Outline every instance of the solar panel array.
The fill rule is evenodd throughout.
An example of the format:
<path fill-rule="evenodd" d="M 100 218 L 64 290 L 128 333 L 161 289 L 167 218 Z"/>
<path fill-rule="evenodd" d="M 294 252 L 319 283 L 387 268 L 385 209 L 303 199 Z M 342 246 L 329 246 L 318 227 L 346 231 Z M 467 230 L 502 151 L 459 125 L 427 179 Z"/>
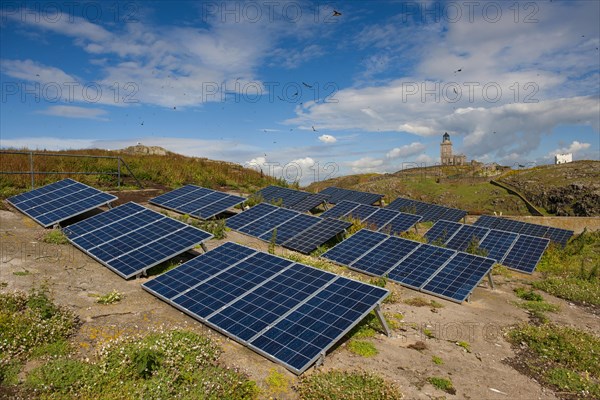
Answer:
<path fill-rule="evenodd" d="M 192 248 L 203 241 L 213 236 L 201 230 L 170 218 L 135 203 L 130 202 L 67 227 L 63 230 L 69 241 L 86 253 L 118 274 L 126 279 L 141 273 L 155 265 Z"/>
<path fill-rule="evenodd" d="M 422 217 L 393 210 L 348 201 L 344 200 L 322 214 L 321 217 L 336 218 L 350 217 L 361 221 L 365 223 L 369 229 L 371 229 L 390 234 L 395 234 L 407 231 L 409 229 L 422 219 Z"/>
<path fill-rule="evenodd" d="M 48 227 L 116 200 L 116 196 L 101 191 L 71 179 L 65 179 L 6 199 L 20 211 L 33 219 L 42 226 Z"/>
<path fill-rule="evenodd" d="M 413 214 L 419 215 L 423 217 L 422 222 L 442 220 L 453 221 L 459 221 L 467 215 L 466 211 L 423 202 L 399 197 L 390 203 L 386 208 Z"/>
<path fill-rule="evenodd" d="M 179 266 L 142 285 L 144 289 L 182 311 L 297 374 L 301 374 L 380 303 L 390 293 L 385 289 L 363 283 L 236 244 L 227 243 Z"/>
<path fill-rule="evenodd" d="M 473 224 L 477 226 L 482 226 L 487 228 L 507 231 L 539 237 L 547 238 L 554 242 L 558 243 L 565 246 L 574 233 L 574 231 L 541 225 L 512 220 L 493 216 L 483 215 Z"/>
<path fill-rule="evenodd" d="M 151 199 L 149 202 L 153 204 L 201 219 L 207 219 L 219 214 L 236 205 L 241 203 L 247 199 L 243 197 L 232 195 L 193 185 L 187 185 Z"/>
<path fill-rule="evenodd" d="M 265 241 L 271 241 L 275 231 L 275 243 L 296 251 L 307 254 L 315 250 L 321 245 L 334 238 L 352 225 L 348 222 L 329 218 L 324 218 L 308 215 L 294 210 L 281 208 L 267 203 L 261 203 L 228 219 L 226 225 L 230 228 Z"/>
<path fill-rule="evenodd" d="M 344 200 L 350 201 L 358 203 L 371 205 L 379 201 L 385 196 L 381 194 L 377 194 L 366 192 L 362 192 L 353 190 L 334 187 L 329 187 L 318 193 L 323 194 L 331 196 L 328 201 L 332 204 L 336 204 Z"/>
<path fill-rule="evenodd" d="M 463 302 L 490 271 L 494 264 L 495 260 L 436 246 L 363 229 L 323 254 L 322 257 L 366 274 L 377 276 L 385 276 L 401 285 L 459 303 Z"/>
<path fill-rule="evenodd" d="M 448 221 L 439 220 L 435 223 L 425 235 L 429 242 L 439 244 L 451 249 L 465 252 L 474 239 L 480 248 L 488 252 L 487 257 L 493 259 L 509 268 L 528 273 L 532 273 L 535 269 L 549 242 L 548 239 L 494 229 L 489 229 L 481 226 L 469 225 Z"/>
<path fill-rule="evenodd" d="M 307 212 L 316 207 L 324 203 L 328 200 L 329 196 L 321 194 L 316 194 L 275 186 L 269 186 L 257 192 L 267 202 L 281 202 L 282 207 L 289 208 L 301 212 Z"/>

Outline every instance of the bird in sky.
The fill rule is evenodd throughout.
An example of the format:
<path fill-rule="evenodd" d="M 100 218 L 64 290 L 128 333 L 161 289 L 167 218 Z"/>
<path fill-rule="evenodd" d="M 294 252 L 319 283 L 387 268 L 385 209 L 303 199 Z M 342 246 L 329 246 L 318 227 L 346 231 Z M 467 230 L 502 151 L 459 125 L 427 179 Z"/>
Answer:
<path fill-rule="evenodd" d="M 338 17 L 342 15 L 343 14 L 336 10 L 333 10 L 333 15 L 334 17 Z"/>
<path fill-rule="evenodd" d="M 457 70 L 456 69 L 455 73 L 458 72 L 462 72 L 462 68 L 461 68 Z"/>
<path fill-rule="evenodd" d="M 312 88 L 312 86 L 304 82 L 302 82 L 303 85 L 308 88 Z"/>
<path fill-rule="evenodd" d="M 312 126 L 312 130 L 316 132 L 317 132 L 317 131 L 314 126 Z"/>

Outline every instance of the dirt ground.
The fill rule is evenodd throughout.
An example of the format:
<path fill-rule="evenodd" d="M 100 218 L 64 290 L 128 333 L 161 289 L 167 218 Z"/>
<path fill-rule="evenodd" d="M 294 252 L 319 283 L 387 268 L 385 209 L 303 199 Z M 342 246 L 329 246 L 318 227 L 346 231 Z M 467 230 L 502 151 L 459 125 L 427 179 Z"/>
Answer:
<path fill-rule="evenodd" d="M 529 319 L 527 312 L 515 306 L 513 288 L 535 277 L 514 273 L 510 277 L 494 276 L 495 289 L 488 288 L 487 281 L 474 291 L 471 301 L 460 305 L 388 283 L 388 287 L 399 295 L 400 301 L 381 305 L 384 312 L 401 313 L 404 317 L 400 327 L 389 338 L 380 332 L 370 340 L 380 352 L 377 356 L 367 358 L 356 355 L 347 350 L 343 341 L 328 353 L 323 366 L 309 369 L 305 374 L 327 369 L 363 370 L 374 372 L 397 384 L 407 399 L 555 399 L 555 394 L 510 366 L 510 361 L 516 354 L 504 337 L 507 327 Z M 0 238 L 1 242 L 0 281 L 8 283 L 4 290 L 28 290 L 33 286 L 48 285 L 56 302 L 71 308 L 80 316 L 82 323 L 80 331 L 73 339 L 81 358 L 94 358 L 94 348 L 100 343 L 122 335 L 151 331 L 160 326 L 185 327 L 207 334 L 219 341 L 224 349 L 222 360 L 226 365 L 242 369 L 263 389 L 263 398 L 295 399 L 294 385 L 298 378 L 280 366 L 212 330 L 144 291 L 140 285 L 152 277 L 126 281 L 69 244 L 55 245 L 42 243 L 41 239 L 47 231 L 9 206 L 8 210 L 0 210 Z M 586 309 L 546 294 L 547 301 L 561 306 L 561 312 L 547 314 L 551 320 L 600 334 L 600 317 Z M 208 241 L 207 248 L 214 248 L 227 241 L 234 241 L 266 251 L 268 244 L 235 232 L 228 232 L 227 239 Z M 450 378 L 458 392 L 454 396 L 435 388 L 425 381 L 430 375 Z M 115 289 L 124 295 L 123 301 L 110 305 L 101 305 L 95 302 L 94 295 L 107 293 Z M 415 296 L 444 304 L 441 308 L 409 306 L 402 301 Z M 134 200 L 141 202 L 156 195 L 155 191 L 149 190 L 144 193 L 118 194 L 121 202 Z M 285 375 L 286 384 L 274 388 L 265 380 L 274 370 Z M 425 342 L 426 349 L 418 351 L 408 347 L 418 341 Z M 459 341 L 469 343 L 471 353 L 457 345 Z M 340 267 L 344 275 L 357 277 L 356 273 Z M 443 364 L 436 365 L 431 356 L 441 357 Z M 435 338 L 429 338 L 422 332 L 428 328 Z M 285 250 L 278 248 L 277 255 Z"/>

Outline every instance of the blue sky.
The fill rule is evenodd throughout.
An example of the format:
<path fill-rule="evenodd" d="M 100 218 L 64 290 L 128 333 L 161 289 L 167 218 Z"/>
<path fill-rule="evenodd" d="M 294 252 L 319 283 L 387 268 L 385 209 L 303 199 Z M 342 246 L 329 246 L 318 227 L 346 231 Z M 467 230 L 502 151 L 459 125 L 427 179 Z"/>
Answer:
<path fill-rule="evenodd" d="M 277 0 L 238 2 L 212 1 L 81 2 L 5 1 L 1 3 L 0 67 L 1 75 L 0 146 L 36 149 L 100 148 L 119 149 L 139 142 L 163 147 L 182 154 L 238 162 L 305 184 L 332 176 L 366 172 L 393 172 L 407 166 L 439 163 L 439 143 L 444 132 L 450 133 L 456 151 L 476 160 L 507 165 L 551 163 L 555 152 L 572 152 L 575 159 L 600 159 L 600 1 L 507 2 L 503 1 L 353 1 L 319 2 Z"/>

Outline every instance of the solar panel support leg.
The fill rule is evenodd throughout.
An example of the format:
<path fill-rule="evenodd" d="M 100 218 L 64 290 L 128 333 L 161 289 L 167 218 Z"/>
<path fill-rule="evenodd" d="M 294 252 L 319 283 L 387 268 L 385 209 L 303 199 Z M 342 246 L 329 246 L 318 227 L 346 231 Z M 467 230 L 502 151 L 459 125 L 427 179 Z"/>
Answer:
<path fill-rule="evenodd" d="M 208 250 L 205 244 L 206 243 L 200 243 L 201 248 L 202 248 L 205 253 L 209 251 Z"/>
<path fill-rule="evenodd" d="M 319 357 L 315 363 L 315 368 L 317 368 L 323 365 L 324 365 L 325 359 L 325 352 L 321 352 L 319 355 Z"/>
<path fill-rule="evenodd" d="M 491 272 L 490 272 L 486 275 L 488 275 L 488 279 L 491 289 L 494 290 L 495 288 L 494 282 L 493 281 Z"/>
<path fill-rule="evenodd" d="M 391 332 L 388 326 L 384 316 L 382 312 L 381 311 L 380 304 L 377 304 L 374 310 L 376 315 L 384 330 L 387 336 L 389 337 L 391 336 Z"/>

